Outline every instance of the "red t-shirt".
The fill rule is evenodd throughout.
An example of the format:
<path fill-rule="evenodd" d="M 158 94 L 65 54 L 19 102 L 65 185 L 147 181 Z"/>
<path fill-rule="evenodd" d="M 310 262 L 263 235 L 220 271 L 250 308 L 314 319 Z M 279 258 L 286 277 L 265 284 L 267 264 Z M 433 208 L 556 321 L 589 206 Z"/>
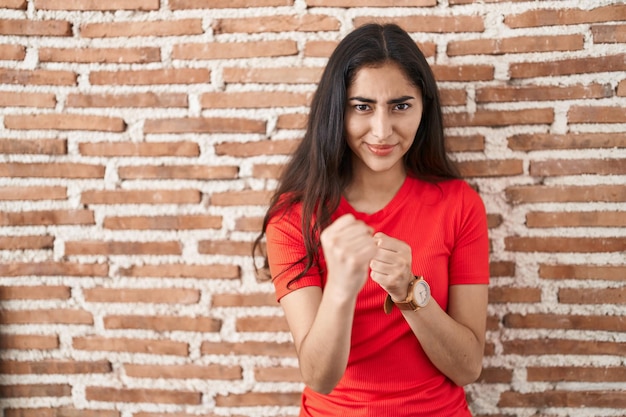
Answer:
<path fill-rule="evenodd" d="M 326 396 L 307 388 L 303 392 L 300 416 L 393 417 L 462 417 L 470 416 L 463 388 L 456 385 L 436 368 L 427 357 L 399 310 L 394 308 L 389 316 L 384 313 L 383 308 L 386 292 L 370 278 L 358 295 L 352 331 L 351 346 L 346 372 L 334 390 Z M 457 284 L 489 284 L 488 240 L 485 208 L 478 194 L 463 181 L 453 180 L 432 184 L 407 176 L 405 182 L 389 204 L 378 212 L 371 214 L 357 212 L 343 198 L 332 220 L 349 212 L 378 231 L 408 243 L 412 249 L 412 267 L 414 275 L 422 275 L 430 285 L 433 299 L 446 311 L 449 286 Z M 297 205 L 273 218 L 266 231 L 268 258 L 278 300 L 290 292 L 306 286 L 325 286 L 326 276 L 314 268 L 287 289 L 287 283 L 303 269 L 300 265 L 280 273 L 304 256 L 305 251 L 301 231 L 301 206 Z M 321 256 L 322 270 L 326 267 Z"/>

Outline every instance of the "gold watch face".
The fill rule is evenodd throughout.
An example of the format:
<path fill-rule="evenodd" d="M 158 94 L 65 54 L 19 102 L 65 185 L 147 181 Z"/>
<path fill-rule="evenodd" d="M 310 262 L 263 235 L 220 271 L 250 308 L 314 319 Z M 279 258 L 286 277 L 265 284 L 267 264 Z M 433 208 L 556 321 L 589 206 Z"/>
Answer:
<path fill-rule="evenodd" d="M 423 280 L 418 280 L 420 281 L 415 282 L 413 290 L 414 297 L 413 300 L 414 303 L 421 308 L 426 306 L 430 298 L 431 294 L 430 288 L 427 282 Z"/>

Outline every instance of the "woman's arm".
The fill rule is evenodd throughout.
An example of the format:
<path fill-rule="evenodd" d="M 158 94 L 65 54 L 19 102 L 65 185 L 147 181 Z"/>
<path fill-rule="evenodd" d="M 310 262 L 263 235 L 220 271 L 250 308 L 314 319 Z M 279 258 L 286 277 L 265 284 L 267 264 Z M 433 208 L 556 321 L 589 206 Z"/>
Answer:
<path fill-rule="evenodd" d="M 473 382 L 479 377 L 482 367 L 485 339 L 488 291 L 487 285 L 452 285 L 449 292 L 448 313 L 441 309 L 437 302 L 431 299 L 427 306 L 415 312 L 404 309 L 403 314 L 407 322 L 419 340 L 422 347 L 433 364 L 460 387 Z"/>
<path fill-rule="evenodd" d="M 488 292 L 487 284 L 450 285 L 448 299 L 448 312 L 444 311 L 434 299 L 417 311 L 403 310 L 403 315 L 432 363 L 444 374 L 458 385 L 462 386 L 475 381 L 481 372 L 485 338 Z M 379 250 L 370 264 L 372 269 L 371 277 L 389 293 L 393 300 L 402 301 L 407 297 L 408 283 L 414 278 L 410 268 L 412 256 L 410 246 L 404 242 L 377 232 L 376 237 Z M 423 277 L 427 282 L 429 277 Z"/>
<path fill-rule="evenodd" d="M 377 250 L 371 228 L 351 215 L 345 215 L 338 219 L 321 233 L 320 239 L 326 263 L 327 277 L 324 290 L 317 286 L 301 288 L 286 295 L 280 300 L 295 343 L 301 371 L 305 384 L 315 391 L 326 393 L 332 391 L 343 375 L 347 366 L 355 307 L 357 295 L 366 282 L 369 262 Z"/>

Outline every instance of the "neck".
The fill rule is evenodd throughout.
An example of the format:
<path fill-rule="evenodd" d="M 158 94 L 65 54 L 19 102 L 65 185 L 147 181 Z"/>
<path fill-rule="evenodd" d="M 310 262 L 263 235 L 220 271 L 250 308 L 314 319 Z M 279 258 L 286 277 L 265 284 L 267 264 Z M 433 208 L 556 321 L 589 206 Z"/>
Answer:
<path fill-rule="evenodd" d="M 349 203 L 358 211 L 371 214 L 385 207 L 393 198 L 401 187 L 406 177 L 406 173 L 403 167 L 401 170 L 395 170 L 384 172 L 371 172 L 355 171 L 353 179 L 344 192 L 344 196 Z"/>

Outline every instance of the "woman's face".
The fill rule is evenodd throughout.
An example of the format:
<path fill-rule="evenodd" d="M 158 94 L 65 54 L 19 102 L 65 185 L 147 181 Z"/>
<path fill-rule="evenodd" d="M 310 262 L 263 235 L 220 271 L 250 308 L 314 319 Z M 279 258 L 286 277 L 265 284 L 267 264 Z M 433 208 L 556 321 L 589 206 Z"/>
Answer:
<path fill-rule="evenodd" d="M 423 106 L 421 90 L 413 84 L 399 65 L 392 61 L 376 67 L 363 67 L 358 70 L 351 85 L 347 88 L 347 100 L 345 112 L 345 127 L 347 143 L 353 154 L 353 168 L 356 174 L 361 173 L 404 173 L 403 157 L 413 143 L 422 116 Z"/>

